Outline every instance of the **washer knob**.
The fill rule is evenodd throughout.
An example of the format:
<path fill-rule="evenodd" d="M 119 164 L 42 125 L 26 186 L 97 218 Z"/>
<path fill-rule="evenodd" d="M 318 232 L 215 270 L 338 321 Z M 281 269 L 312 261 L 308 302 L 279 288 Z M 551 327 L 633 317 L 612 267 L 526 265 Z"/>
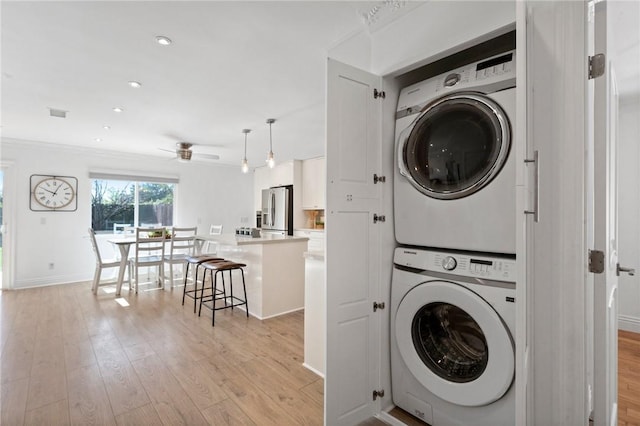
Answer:
<path fill-rule="evenodd" d="M 455 269 L 457 265 L 457 262 L 455 258 L 451 256 L 448 256 L 444 258 L 442 262 L 442 266 L 445 270 L 450 271 Z"/>

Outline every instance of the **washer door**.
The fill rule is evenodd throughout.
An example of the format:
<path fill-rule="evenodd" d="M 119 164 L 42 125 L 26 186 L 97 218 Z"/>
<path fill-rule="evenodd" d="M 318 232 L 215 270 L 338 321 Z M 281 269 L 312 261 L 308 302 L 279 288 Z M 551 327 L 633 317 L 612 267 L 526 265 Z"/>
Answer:
<path fill-rule="evenodd" d="M 483 299 L 472 291 L 458 284 L 442 281 L 432 281 L 420 284 L 407 293 L 399 305 L 396 315 L 395 328 L 396 342 L 404 362 L 415 378 L 432 393 L 449 402 L 464 406 L 480 406 L 492 403 L 502 397 L 510 387 L 514 377 L 514 349 L 511 335 L 495 310 Z"/>
<path fill-rule="evenodd" d="M 500 106 L 482 93 L 472 92 L 459 92 L 449 94 L 426 105 L 421 114 L 401 135 L 398 145 L 398 163 L 400 171 L 417 190 L 430 197 L 438 199 L 457 199 L 473 194 L 491 181 L 498 173 L 506 161 L 510 147 L 511 130 L 507 116 Z"/>

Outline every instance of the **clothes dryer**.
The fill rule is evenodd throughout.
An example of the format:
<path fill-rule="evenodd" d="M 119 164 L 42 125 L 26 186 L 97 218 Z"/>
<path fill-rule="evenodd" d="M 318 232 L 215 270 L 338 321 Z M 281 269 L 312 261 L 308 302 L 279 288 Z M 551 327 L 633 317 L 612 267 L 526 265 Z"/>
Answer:
<path fill-rule="evenodd" d="M 510 426 L 515 424 L 515 392 L 513 384 L 515 375 L 514 333 L 515 329 L 515 258 L 469 255 L 456 252 L 434 251 L 400 247 L 395 250 L 391 302 L 391 353 L 392 399 L 396 405 L 433 426 L 452 425 L 473 425 Z"/>
<path fill-rule="evenodd" d="M 400 93 L 396 117 L 396 162 L 394 180 L 394 211 L 396 239 L 401 244 L 472 251 L 515 254 L 515 167 L 513 151 L 513 125 L 515 118 L 515 50 L 458 68 L 405 88 Z"/>

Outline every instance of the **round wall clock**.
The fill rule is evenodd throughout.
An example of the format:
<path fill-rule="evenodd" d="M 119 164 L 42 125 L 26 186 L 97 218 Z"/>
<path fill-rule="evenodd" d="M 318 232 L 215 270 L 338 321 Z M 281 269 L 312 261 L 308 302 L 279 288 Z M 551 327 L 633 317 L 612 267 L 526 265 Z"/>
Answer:
<path fill-rule="evenodd" d="M 36 211 L 75 211 L 77 208 L 77 178 L 69 176 L 41 175 L 31 175 L 31 197 L 30 202 L 31 210 Z"/>

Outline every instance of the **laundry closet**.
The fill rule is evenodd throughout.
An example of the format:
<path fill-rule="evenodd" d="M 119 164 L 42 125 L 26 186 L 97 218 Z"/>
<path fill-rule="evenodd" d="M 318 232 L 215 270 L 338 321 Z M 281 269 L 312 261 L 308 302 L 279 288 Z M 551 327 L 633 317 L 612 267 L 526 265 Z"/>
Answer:
<path fill-rule="evenodd" d="M 585 52 L 587 6 L 557 2 L 530 6 L 516 2 L 408 2 L 408 10 L 383 22 L 373 23 L 369 32 L 360 33 L 329 50 L 327 81 L 327 209 L 326 213 L 327 275 L 327 357 L 325 387 L 325 424 L 355 424 L 376 414 L 384 419 L 387 410 L 397 404 L 393 395 L 392 374 L 395 318 L 393 288 L 394 262 L 414 271 L 414 254 L 447 270 L 447 265 L 467 264 L 467 270 L 487 268 L 516 270 L 506 280 L 516 285 L 512 293 L 498 296 L 516 308 L 510 315 L 514 373 L 505 377 L 491 400 L 462 402 L 453 391 L 440 397 L 465 407 L 484 406 L 506 400 L 504 390 L 508 389 L 514 424 L 526 424 L 527 420 L 564 415 L 574 418 L 587 414 L 587 364 L 574 361 L 569 348 L 580 348 L 579 357 L 586 360 L 584 335 L 570 332 L 586 325 L 574 321 L 586 314 L 583 303 L 561 313 L 568 325 L 554 328 L 551 321 L 570 294 L 585 298 L 585 291 L 577 284 L 557 286 L 555 278 L 561 274 L 572 283 L 585 278 L 581 269 L 558 272 L 555 264 L 547 263 L 550 256 L 569 259 L 574 255 L 566 249 L 581 251 L 583 199 L 569 196 L 571 183 L 558 175 L 583 177 L 582 162 L 570 162 L 569 156 L 584 150 L 582 134 L 565 130 L 570 122 L 581 128 L 580 98 L 573 99 L 570 92 L 587 84 L 571 82 Z M 398 154 L 396 121 L 402 89 L 443 73 L 444 84 L 455 69 L 474 62 L 476 71 L 503 66 L 513 58 L 515 69 L 515 102 L 508 107 L 512 128 L 510 187 L 514 192 L 509 202 L 513 220 L 514 250 L 476 247 L 469 257 L 453 245 L 453 261 L 440 253 L 422 253 L 423 244 L 409 238 L 428 238 L 417 230 L 413 234 L 402 220 L 404 244 L 398 244 L 394 203 Z M 539 353 L 535 359 L 540 378 L 536 377 L 536 408 L 545 408 L 544 413 L 531 414 L 532 365 L 529 345 L 532 315 L 550 331 L 547 335 L 536 333 L 537 342 L 557 342 L 561 365 L 547 363 L 555 356 Z M 527 288 L 527 257 L 533 246 L 536 263 L 552 266 L 543 272 L 554 279 L 538 285 L 537 292 Z M 544 390 L 554 388 L 554 379 L 566 390 L 580 386 L 581 393 L 565 392 L 566 407 L 556 407 Z M 550 220 L 542 221 L 537 235 L 531 225 L 538 217 L 536 190 L 541 191 Z M 535 145 L 525 146 L 527 138 L 542 145 L 552 143 L 561 132 L 565 139 L 542 153 L 545 163 L 536 162 Z M 537 302 L 534 312 L 527 314 L 529 293 L 537 300 L 544 300 L 543 289 L 551 299 L 548 308 Z M 580 223 L 566 222 L 567 230 L 558 235 L 555 217 L 576 217 Z M 541 181 L 539 189 L 535 184 L 539 168 L 559 179 Z M 553 103 L 544 102 L 544 98 L 528 99 L 533 80 L 540 95 L 545 94 Z M 413 415 L 438 424 L 438 420 L 414 410 Z M 460 55 L 470 54 L 469 61 L 447 62 Z M 480 256 L 483 251 L 498 252 L 498 258 Z M 470 417 L 450 420 L 467 425 Z M 404 253 L 393 252 L 401 245 L 410 248 Z M 544 241 L 553 241 L 546 252 L 542 249 Z M 534 120 L 527 108 L 539 110 Z M 568 369 L 563 375 L 557 374 L 562 364 Z M 580 377 L 575 385 L 567 377 Z M 569 334 L 574 340 L 557 340 Z M 443 409 L 426 406 L 434 413 Z M 495 183 L 500 173 L 487 181 Z M 502 57 L 512 51 L 511 59 Z M 527 120 L 534 124 L 527 130 Z"/>
<path fill-rule="evenodd" d="M 327 211 L 328 301 L 328 339 L 337 338 L 341 343 L 328 344 L 326 390 L 327 424 L 352 424 L 392 405 L 391 367 L 391 284 L 394 250 L 398 245 L 393 224 L 396 145 L 396 110 L 401 89 L 447 71 L 515 50 L 515 5 L 507 3 L 473 3 L 437 2 L 416 7 L 394 22 L 335 48 L 330 54 L 328 70 L 327 201 L 334 208 Z M 515 167 L 512 159 L 509 165 L 512 211 L 505 215 L 513 225 L 515 214 Z M 508 244 L 514 262 L 515 229 Z M 339 360 L 338 371 L 331 375 L 331 360 Z M 358 68 L 368 69 L 385 76 L 378 77 Z M 347 240 L 337 237 L 346 233 L 353 236 Z M 511 63 L 515 69 L 517 55 L 513 55 Z M 331 158 L 340 159 L 338 164 L 331 165 Z M 515 400 L 511 399 L 512 410 L 515 417 Z M 341 93 L 340 99 L 333 98 L 331 93 Z M 361 55 L 368 48 L 372 56 Z M 411 235 L 411 229 L 405 229 L 403 235 Z M 352 380 L 357 374 L 363 381 Z M 363 124 L 358 130 L 353 123 Z M 512 158 L 517 148 L 512 146 Z M 511 387 L 512 375 L 506 387 Z M 414 236 L 422 231 L 416 228 Z"/>

